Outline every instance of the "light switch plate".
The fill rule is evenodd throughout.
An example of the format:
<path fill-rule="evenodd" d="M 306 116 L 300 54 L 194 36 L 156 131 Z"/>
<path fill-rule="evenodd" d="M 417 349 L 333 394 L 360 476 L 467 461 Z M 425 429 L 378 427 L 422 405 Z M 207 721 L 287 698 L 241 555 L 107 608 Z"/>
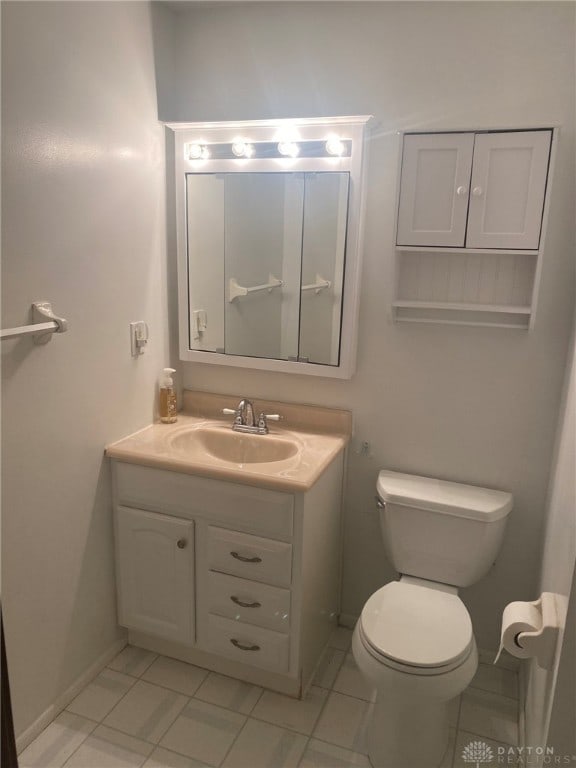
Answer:
<path fill-rule="evenodd" d="M 136 321 L 130 323 L 131 354 L 134 358 L 144 353 L 148 340 L 149 335 L 147 323 L 144 321 Z"/>

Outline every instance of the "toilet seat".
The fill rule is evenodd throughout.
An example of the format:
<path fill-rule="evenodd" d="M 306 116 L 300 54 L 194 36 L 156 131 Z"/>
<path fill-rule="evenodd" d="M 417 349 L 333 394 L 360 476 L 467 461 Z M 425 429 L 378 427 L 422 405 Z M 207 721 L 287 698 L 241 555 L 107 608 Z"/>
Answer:
<path fill-rule="evenodd" d="M 384 664 L 411 674 L 441 674 L 457 667 L 468 658 L 474 643 L 471 619 L 467 610 L 454 589 L 445 585 L 404 576 L 401 581 L 389 583 L 373 594 L 366 603 L 360 619 L 360 634 L 367 651 Z"/>

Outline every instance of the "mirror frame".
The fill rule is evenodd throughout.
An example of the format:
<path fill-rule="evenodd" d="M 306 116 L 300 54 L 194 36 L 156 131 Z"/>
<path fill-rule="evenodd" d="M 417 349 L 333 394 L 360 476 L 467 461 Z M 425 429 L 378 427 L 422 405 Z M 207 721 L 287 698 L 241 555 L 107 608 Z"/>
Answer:
<path fill-rule="evenodd" d="M 367 125 L 371 116 L 204 123 L 165 123 L 175 134 L 176 221 L 177 225 L 179 357 L 184 361 L 333 378 L 350 379 L 355 372 L 362 254 L 367 150 Z M 186 205 L 186 175 L 192 173 L 293 172 L 309 172 L 344 171 L 350 174 L 344 277 L 344 290 L 341 319 L 340 358 L 338 366 L 277 359 L 239 356 L 190 349 L 189 286 Z M 186 148 L 191 143 L 205 145 L 234 142 L 241 138 L 247 142 L 310 141 L 325 141 L 333 135 L 351 140 L 350 156 L 332 157 L 188 159 Z"/>

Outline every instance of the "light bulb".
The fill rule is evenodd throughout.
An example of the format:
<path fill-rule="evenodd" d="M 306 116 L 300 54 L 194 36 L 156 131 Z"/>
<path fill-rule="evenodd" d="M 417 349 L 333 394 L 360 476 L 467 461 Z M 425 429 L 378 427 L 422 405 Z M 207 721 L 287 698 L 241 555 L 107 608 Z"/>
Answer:
<path fill-rule="evenodd" d="M 297 144 L 293 142 L 280 142 L 278 145 L 278 151 L 281 155 L 289 157 L 294 157 L 298 156 L 299 152 L 299 148 Z"/>
<path fill-rule="evenodd" d="M 207 146 L 197 143 L 192 143 L 187 145 L 188 160 L 208 159 L 210 156 L 210 152 Z"/>
<path fill-rule="evenodd" d="M 203 147 L 199 144 L 196 143 L 187 145 L 188 155 L 188 159 L 200 159 L 202 156 L 202 151 Z"/>
<path fill-rule="evenodd" d="M 340 156 L 344 153 L 345 149 L 344 143 L 337 137 L 331 137 L 326 141 L 325 148 L 327 153 L 333 156 Z"/>
<path fill-rule="evenodd" d="M 243 157 L 247 158 L 251 157 L 254 153 L 254 149 L 253 145 L 245 142 L 241 140 L 237 140 L 232 145 L 232 150 L 233 154 L 237 157 Z"/>

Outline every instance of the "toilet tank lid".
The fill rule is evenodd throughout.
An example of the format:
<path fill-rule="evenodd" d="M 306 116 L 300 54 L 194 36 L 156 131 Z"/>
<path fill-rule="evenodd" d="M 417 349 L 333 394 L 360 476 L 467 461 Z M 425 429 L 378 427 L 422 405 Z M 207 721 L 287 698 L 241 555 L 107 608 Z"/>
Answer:
<path fill-rule="evenodd" d="M 399 504 L 477 520 L 484 522 L 492 522 L 507 516 L 512 508 L 514 498 L 510 493 L 425 477 L 400 473 L 386 470 L 381 470 L 378 477 L 377 490 L 380 497 L 386 503 L 393 502 Z"/>

